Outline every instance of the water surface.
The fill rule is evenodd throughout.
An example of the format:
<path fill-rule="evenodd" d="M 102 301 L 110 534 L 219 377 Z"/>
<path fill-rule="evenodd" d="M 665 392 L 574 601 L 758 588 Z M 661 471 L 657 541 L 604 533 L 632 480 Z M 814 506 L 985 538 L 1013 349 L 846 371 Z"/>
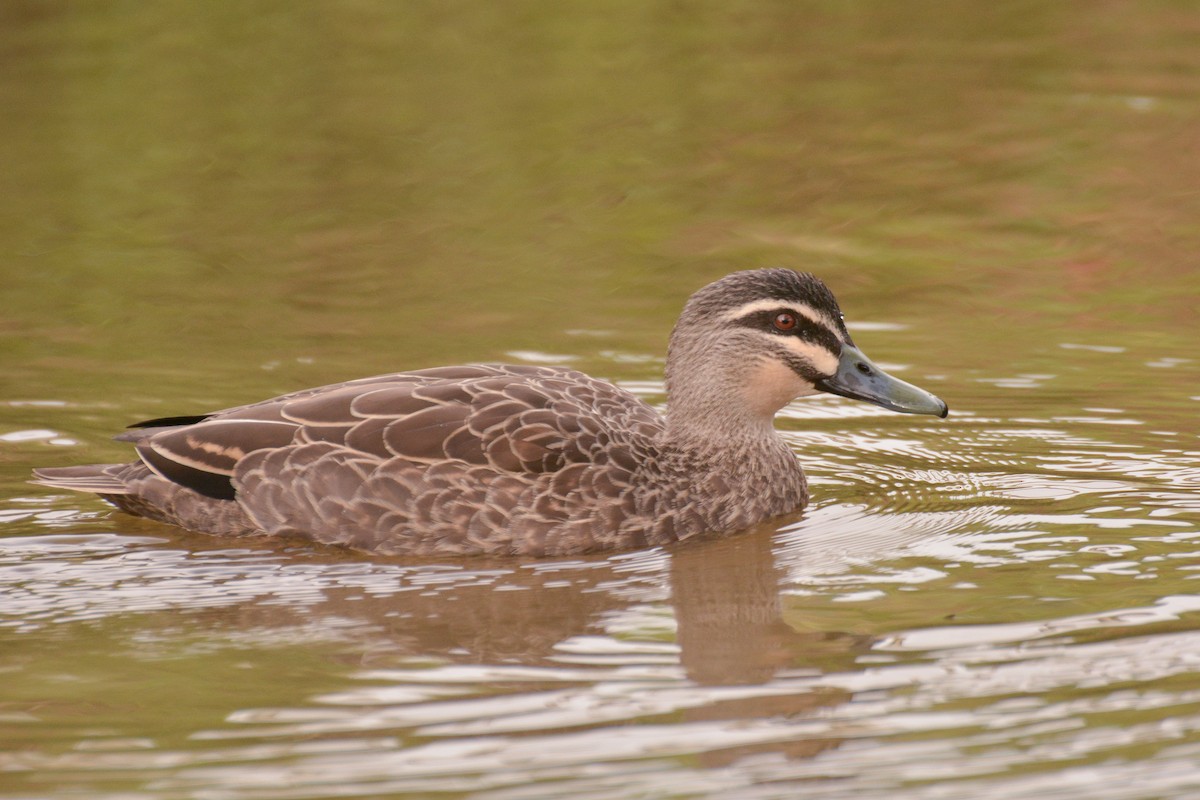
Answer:
<path fill-rule="evenodd" d="M 17 798 L 632 797 L 759 798 L 1185 798 L 1200 792 L 1200 440 L 1200 354 L 1196 349 L 1200 238 L 1200 16 L 1187 4 L 616 3 L 598 9 L 522 4 L 376 3 L 177 7 L 26 3 L 1 9 L 0 346 L 0 795 Z M 359 375 L 472 360 L 572 364 L 662 403 L 661 361 L 670 325 L 689 292 L 730 270 L 772 264 L 816 271 L 836 290 L 856 340 L 871 357 L 948 399 L 949 420 L 903 416 L 829 397 L 793 403 L 778 422 L 812 479 L 810 510 L 729 539 L 569 561 L 383 559 L 290 543 L 214 539 L 111 513 L 98 500 L 26 485 L 29 467 L 127 458 L 110 435 L 136 419 L 209 410 Z"/>

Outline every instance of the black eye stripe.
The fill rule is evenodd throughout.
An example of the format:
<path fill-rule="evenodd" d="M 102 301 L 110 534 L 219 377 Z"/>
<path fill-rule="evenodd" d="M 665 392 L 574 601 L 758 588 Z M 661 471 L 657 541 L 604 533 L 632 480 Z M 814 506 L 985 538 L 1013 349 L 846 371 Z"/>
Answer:
<path fill-rule="evenodd" d="M 774 309 L 753 312 L 736 320 L 737 324 L 770 333 L 777 336 L 792 336 L 821 346 L 835 354 L 841 353 L 842 341 L 828 328 L 785 306 Z M 792 315 L 796 320 L 796 327 L 786 332 L 777 329 L 773 322 L 776 316 L 782 313 Z"/>

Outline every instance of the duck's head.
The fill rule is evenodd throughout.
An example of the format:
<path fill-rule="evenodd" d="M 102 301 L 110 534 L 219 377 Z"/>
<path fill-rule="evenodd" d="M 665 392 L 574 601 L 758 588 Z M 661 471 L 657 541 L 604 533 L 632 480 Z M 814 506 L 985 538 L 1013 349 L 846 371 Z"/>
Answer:
<path fill-rule="evenodd" d="M 671 336 L 667 364 L 667 387 L 672 418 L 680 414 L 694 418 L 722 413 L 768 420 L 792 399 L 824 392 L 868 402 L 899 412 L 947 417 L 947 404 L 933 394 L 885 373 L 857 348 L 847 330 L 838 303 L 826 285 L 814 276 L 785 269 L 764 269 L 733 273 L 699 290 L 689 299 Z"/>

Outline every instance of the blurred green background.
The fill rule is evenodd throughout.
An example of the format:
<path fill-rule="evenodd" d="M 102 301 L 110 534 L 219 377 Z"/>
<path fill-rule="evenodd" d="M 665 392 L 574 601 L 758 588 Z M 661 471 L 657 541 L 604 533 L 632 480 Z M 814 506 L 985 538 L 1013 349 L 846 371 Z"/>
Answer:
<path fill-rule="evenodd" d="M 1047 324 L 1087 339 L 1116 323 L 1140 342 L 1155 326 L 1193 323 L 1200 177 L 1194 10 L 1189 3 L 1007 3 L 300 3 L 190 4 L 11 2 L 0 7 L 0 153 L 0 316 L 9 398 L 77 400 L 165 393 L 223 405 L 310 382 L 461 360 L 496 360 L 515 348 L 589 356 L 613 348 L 660 354 L 672 317 L 690 290 L 732 269 L 777 264 L 816 271 L 834 285 L 850 318 L 922 323 L 923 362 L 961 368 L 1036 349 Z M 259 365 L 277 362 L 275 375 L 255 374 Z"/>

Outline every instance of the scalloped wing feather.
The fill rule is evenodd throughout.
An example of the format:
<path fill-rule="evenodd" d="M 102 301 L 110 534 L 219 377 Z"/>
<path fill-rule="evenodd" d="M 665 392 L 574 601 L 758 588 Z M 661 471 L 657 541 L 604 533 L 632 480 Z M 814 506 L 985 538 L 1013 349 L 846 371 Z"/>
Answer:
<path fill-rule="evenodd" d="M 258 527 L 270 532 L 301 531 L 323 541 L 383 552 L 507 551 L 512 548 L 511 533 L 497 534 L 519 523 L 525 536 L 544 536 L 567 519 L 573 504 L 620 492 L 662 428 L 661 417 L 646 404 L 614 386 L 569 370 L 539 367 L 470 366 L 394 374 L 313 389 L 208 415 L 197 424 L 148 430 L 136 440 L 140 457 L 158 476 L 216 499 L 237 499 Z"/>

